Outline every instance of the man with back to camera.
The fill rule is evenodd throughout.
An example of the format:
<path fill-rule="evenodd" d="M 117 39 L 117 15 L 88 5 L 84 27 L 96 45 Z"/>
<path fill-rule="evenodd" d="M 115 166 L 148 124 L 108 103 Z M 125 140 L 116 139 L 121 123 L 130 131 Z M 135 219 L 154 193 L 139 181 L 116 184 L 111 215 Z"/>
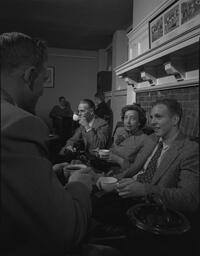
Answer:
<path fill-rule="evenodd" d="M 108 123 L 104 120 L 96 116 L 95 115 L 95 106 L 92 100 L 88 99 L 84 99 L 82 100 L 81 100 L 78 106 L 78 121 L 80 125 L 80 127 L 76 129 L 75 134 L 68 140 L 67 141 L 65 146 L 61 149 L 60 154 L 64 155 L 66 151 L 74 151 L 74 147 L 77 144 L 82 142 L 84 146 L 84 150 L 87 152 L 90 152 L 95 149 L 100 148 L 105 148 L 108 142 L 110 129 Z"/>
<path fill-rule="evenodd" d="M 90 194 L 92 183 L 90 175 L 77 172 L 71 175 L 65 189 L 59 182 L 52 169 L 52 166 L 47 157 L 47 149 L 45 141 L 49 133 L 48 129 L 41 119 L 30 113 L 35 113 L 35 106 L 43 91 L 43 84 L 47 78 L 46 64 L 47 58 L 47 48 L 44 42 L 30 37 L 24 34 L 16 32 L 0 34 L 1 78 L 1 232 L 1 241 L 0 250 L 3 255 L 47 255 L 49 253 L 56 255 L 68 252 L 74 249 L 82 240 L 86 233 L 91 214 L 91 209 Z M 63 165 L 61 164 L 54 167 L 54 170 Z"/>

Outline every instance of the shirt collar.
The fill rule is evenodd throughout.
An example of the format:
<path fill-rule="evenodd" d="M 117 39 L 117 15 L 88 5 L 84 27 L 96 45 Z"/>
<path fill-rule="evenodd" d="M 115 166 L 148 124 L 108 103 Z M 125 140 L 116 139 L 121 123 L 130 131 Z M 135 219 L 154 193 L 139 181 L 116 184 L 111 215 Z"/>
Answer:
<path fill-rule="evenodd" d="M 179 133 L 179 130 L 178 133 L 177 131 L 173 137 L 168 139 L 164 141 L 163 140 L 160 136 L 159 142 L 162 141 L 163 145 L 163 149 L 165 149 L 169 148 L 174 141 L 177 137 Z"/>
<path fill-rule="evenodd" d="M 15 101 L 13 99 L 9 94 L 10 93 L 8 93 L 3 89 L 1 87 L 1 99 L 13 105 L 17 105 Z"/>
<path fill-rule="evenodd" d="M 95 118 L 95 116 L 89 123 L 89 127 L 92 128 Z"/>

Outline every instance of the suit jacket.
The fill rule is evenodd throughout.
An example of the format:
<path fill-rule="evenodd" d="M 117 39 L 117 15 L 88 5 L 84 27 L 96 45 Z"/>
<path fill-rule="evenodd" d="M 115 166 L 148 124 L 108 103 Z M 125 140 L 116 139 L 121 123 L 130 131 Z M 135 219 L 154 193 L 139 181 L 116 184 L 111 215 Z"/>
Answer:
<path fill-rule="evenodd" d="M 194 211 L 198 207 L 199 199 L 199 148 L 197 143 L 191 141 L 185 137 L 180 133 L 167 151 L 164 155 L 158 168 L 155 173 L 153 178 L 151 184 L 145 184 L 146 194 L 157 194 L 163 201 L 168 207 L 178 210 L 188 212 Z"/>
<path fill-rule="evenodd" d="M 58 253 L 68 252 L 80 242 L 86 233 L 87 227 L 91 214 L 91 206 L 89 193 L 86 187 L 82 184 L 78 182 L 71 183 L 64 189 L 53 172 L 51 163 L 47 158 L 48 153 L 45 141 L 48 135 L 48 130 L 45 124 L 37 117 L 5 101 L 1 102 L 1 211 L 1 243 L 0 250 L 5 253 L 9 251 L 10 255 L 39 255 L 51 253 Z"/>
<path fill-rule="evenodd" d="M 90 151 L 93 149 L 100 148 L 104 148 L 107 146 L 109 138 L 110 131 L 108 123 L 104 120 L 100 118 L 96 117 L 94 120 L 92 127 L 92 128 L 90 131 L 86 132 L 84 127 L 82 126 L 78 127 L 75 132 L 73 136 L 66 142 L 66 146 L 70 146 L 69 145 L 73 146 L 77 143 L 82 142 L 84 143 L 85 149 L 86 151 Z"/>

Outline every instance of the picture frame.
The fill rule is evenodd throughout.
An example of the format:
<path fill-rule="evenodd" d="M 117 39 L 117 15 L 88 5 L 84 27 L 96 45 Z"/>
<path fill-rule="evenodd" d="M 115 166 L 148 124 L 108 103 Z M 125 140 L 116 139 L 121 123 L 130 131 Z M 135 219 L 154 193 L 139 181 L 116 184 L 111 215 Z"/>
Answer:
<path fill-rule="evenodd" d="M 53 66 L 49 66 L 48 68 L 47 66 L 48 78 L 44 84 L 44 88 L 54 88 L 55 74 L 55 68 Z"/>
<path fill-rule="evenodd" d="M 174 0 L 166 9 L 157 15 L 149 21 L 149 48 L 151 49 L 159 46 L 178 37 L 185 32 L 191 30 L 200 25 L 200 0 Z"/>

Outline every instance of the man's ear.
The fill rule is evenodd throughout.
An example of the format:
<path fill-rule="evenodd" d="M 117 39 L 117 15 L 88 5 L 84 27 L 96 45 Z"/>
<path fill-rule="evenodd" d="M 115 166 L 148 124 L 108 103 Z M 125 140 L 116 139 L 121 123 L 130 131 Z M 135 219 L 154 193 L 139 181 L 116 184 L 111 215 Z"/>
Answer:
<path fill-rule="evenodd" d="M 35 79 L 37 76 L 36 68 L 33 66 L 31 66 L 25 69 L 23 78 L 25 82 L 29 87 L 32 91 L 33 87 L 32 89 L 33 86 L 33 83 Z"/>

